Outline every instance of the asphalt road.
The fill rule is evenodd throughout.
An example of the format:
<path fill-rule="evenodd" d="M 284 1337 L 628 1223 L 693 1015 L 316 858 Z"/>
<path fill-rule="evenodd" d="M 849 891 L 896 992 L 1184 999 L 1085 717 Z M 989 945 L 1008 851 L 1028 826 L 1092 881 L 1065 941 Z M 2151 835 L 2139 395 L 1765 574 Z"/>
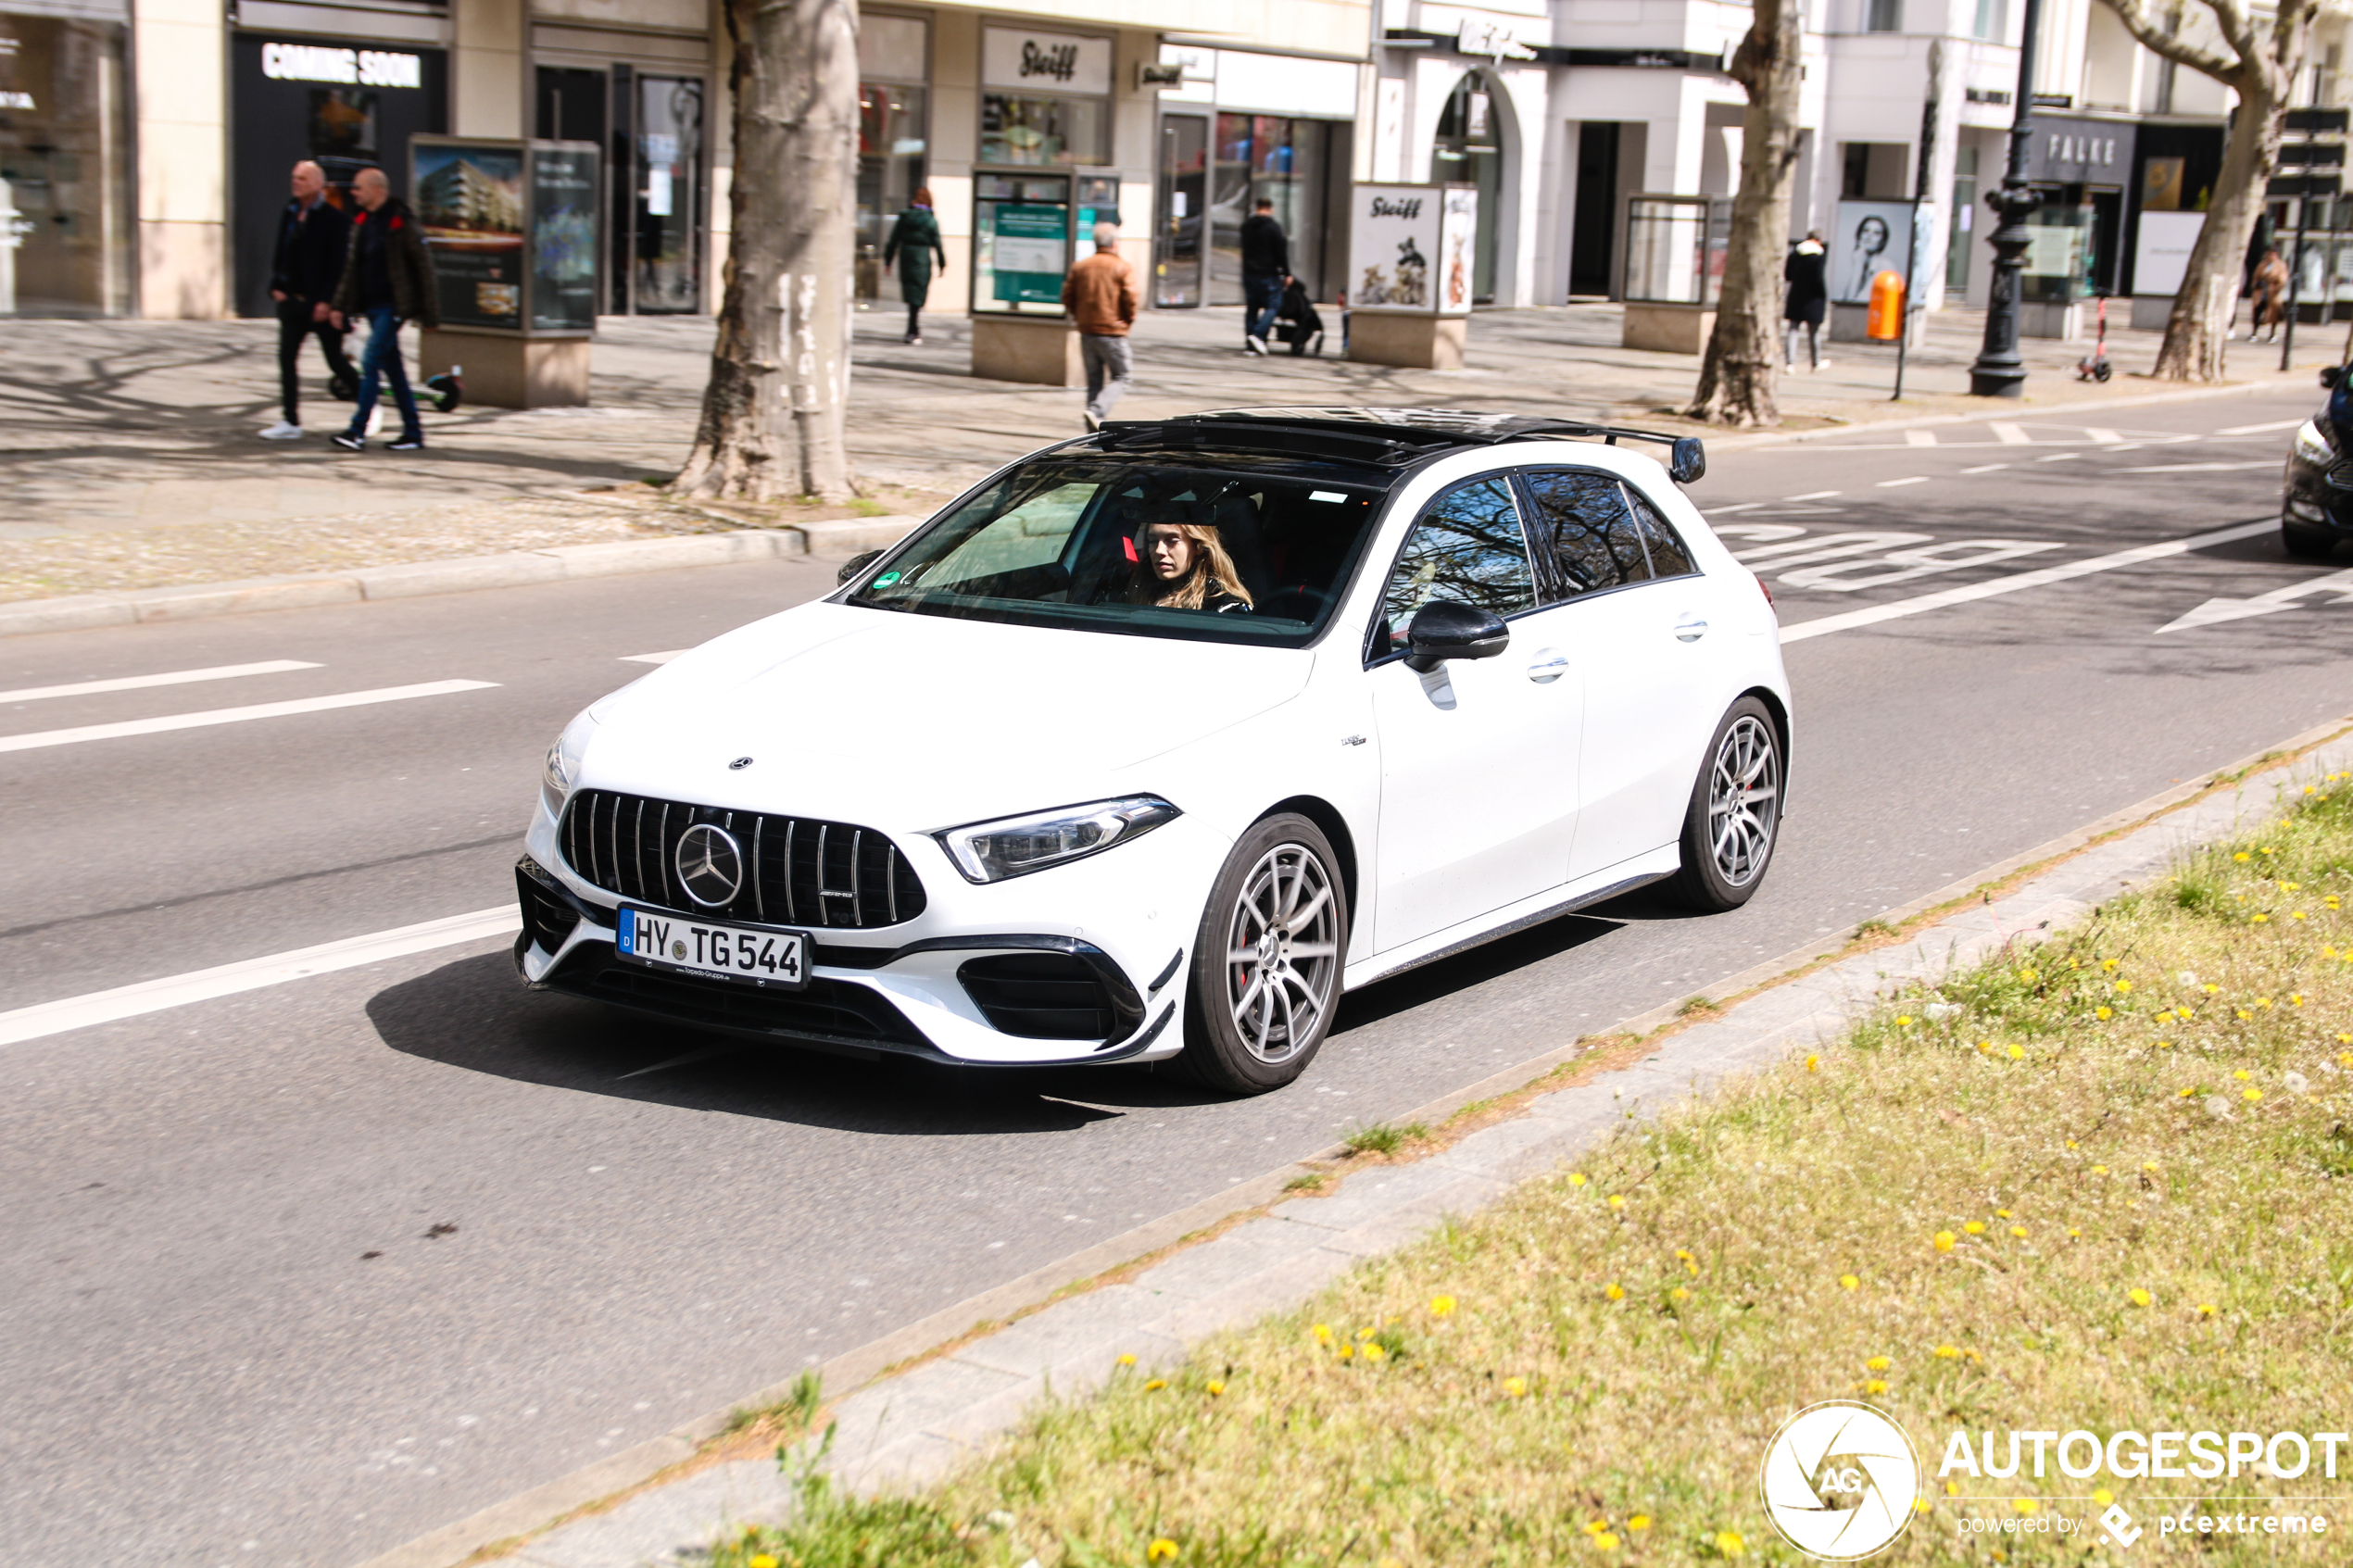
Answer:
<path fill-rule="evenodd" d="M 1813 941 L 2353 707 L 2344 597 L 2297 590 L 2340 568 L 2286 560 L 2272 530 L 2286 431 L 2317 399 L 2276 395 L 2008 421 L 1720 454 L 1695 495 L 1773 583 L 1800 709 L 1788 833 L 1768 888 L 1738 914 L 1698 920 L 1636 897 L 1354 994 L 1314 1070 L 1289 1092 L 1225 1104 L 1139 1072 L 973 1074 L 729 1047 L 521 989 L 500 941 L 481 940 L 0 1047 L 0 1555 L 11 1563 L 350 1564 L 834 1354 L 1557 1045 Z M 831 562 L 780 562 L 0 643 L 0 1012 L 501 904 L 546 742 L 576 709 L 640 671 L 626 656 L 676 648 L 828 587 Z M 1825 633 L 1806 623 L 2244 525 L 2246 537 Z M 229 723 L 73 736 L 56 732 L 449 683 L 487 683 Z M 186 684 L 24 697 L 25 690 L 282 660 L 308 665 Z M 2207 600 L 2270 595 L 2275 612 L 2161 633 Z"/>

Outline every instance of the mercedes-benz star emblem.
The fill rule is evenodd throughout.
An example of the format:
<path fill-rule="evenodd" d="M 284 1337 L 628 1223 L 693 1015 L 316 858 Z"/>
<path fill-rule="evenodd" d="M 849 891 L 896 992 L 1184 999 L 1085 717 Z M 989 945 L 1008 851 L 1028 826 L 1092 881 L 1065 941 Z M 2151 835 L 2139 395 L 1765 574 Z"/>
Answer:
<path fill-rule="evenodd" d="M 743 857 L 737 841 L 724 830 L 707 822 L 690 826 L 682 835 L 673 853 L 673 863 L 681 883 L 689 897 L 704 907 L 719 908 L 735 900 L 743 880 Z"/>
<path fill-rule="evenodd" d="M 740 771 L 751 765 L 755 759 L 751 757 L 744 756 L 732 760 L 728 765 L 730 771 Z"/>

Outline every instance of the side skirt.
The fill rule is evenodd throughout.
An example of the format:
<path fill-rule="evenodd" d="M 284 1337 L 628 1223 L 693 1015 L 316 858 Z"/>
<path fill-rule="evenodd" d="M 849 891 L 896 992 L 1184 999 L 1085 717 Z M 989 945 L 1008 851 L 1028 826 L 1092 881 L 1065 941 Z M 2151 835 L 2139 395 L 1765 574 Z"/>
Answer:
<path fill-rule="evenodd" d="M 1620 896 L 1642 886 L 1675 876 L 1680 869 L 1680 847 L 1672 845 L 1596 872 L 1582 884 L 1552 890 L 1353 964 L 1344 970 L 1342 990 L 1352 990 L 1453 956 L 1515 933 Z"/>

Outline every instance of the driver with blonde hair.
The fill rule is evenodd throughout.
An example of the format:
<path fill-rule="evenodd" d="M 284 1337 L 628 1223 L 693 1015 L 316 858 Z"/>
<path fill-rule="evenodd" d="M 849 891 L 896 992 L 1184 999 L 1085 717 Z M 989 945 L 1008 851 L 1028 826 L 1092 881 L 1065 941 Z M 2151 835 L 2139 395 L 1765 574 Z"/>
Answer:
<path fill-rule="evenodd" d="M 1148 522 L 1136 538 L 1139 559 L 1128 601 L 1162 608 L 1250 612 L 1254 605 L 1214 527 L 1184 520 L 1182 507 L 1169 506 Z"/>

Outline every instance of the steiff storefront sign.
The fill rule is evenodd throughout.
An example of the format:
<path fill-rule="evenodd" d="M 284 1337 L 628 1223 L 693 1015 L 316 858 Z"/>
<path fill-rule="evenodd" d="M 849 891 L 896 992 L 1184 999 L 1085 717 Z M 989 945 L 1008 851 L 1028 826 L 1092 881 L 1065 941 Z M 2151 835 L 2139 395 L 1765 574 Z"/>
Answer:
<path fill-rule="evenodd" d="M 1477 190 L 1467 185 L 1364 183 L 1353 186 L 1348 294 L 1351 309 L 1449 315 L 1468 314 L 1471 303 L 1472 245 L 1477 225 Z"/>
<path fill-rule="evenodd" d="M 1028 94 L 1049 96 L 1067 94 L 1104 95 L 1111 92 L 1114 45 L 1107 38 L 992 27 L 984 29 L 983 83 L 988 88 L 1019 90 Z"/>

